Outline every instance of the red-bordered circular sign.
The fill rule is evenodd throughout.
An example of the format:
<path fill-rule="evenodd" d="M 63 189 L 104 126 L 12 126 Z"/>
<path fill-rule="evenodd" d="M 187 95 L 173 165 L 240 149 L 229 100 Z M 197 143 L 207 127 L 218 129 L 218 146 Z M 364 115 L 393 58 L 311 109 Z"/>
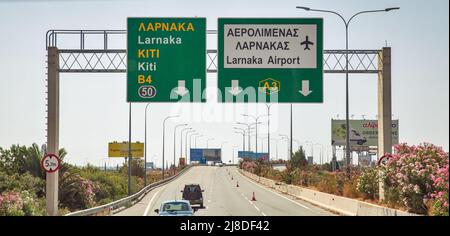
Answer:
<path fill-rule="evenodd" d="M 390 154 L 386 154 L 384 155 L 380 158 L 379 159 L 377 163 L 378 166 L 383 165 L 385 165 L 390 157 L 391 159 L 392 157 L 392 155 Z"/>
<path fill-rule="evenodd" d="M 60 158 L 56 155 L 52 153 L 50 153 L 48 154 L 42 158 L 41 163 L 41 167 L 48 173 L 52 173 L 58 170 L 61 166 L 61 162 Z"/>

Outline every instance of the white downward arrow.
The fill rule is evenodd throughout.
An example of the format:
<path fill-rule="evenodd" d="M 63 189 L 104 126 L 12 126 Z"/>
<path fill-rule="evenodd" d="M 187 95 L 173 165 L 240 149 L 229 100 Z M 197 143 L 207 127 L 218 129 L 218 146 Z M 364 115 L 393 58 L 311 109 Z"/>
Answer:
<path fill-rule="evenodd" d="M 185 80 L 179 80 L 178 82 L 178 86 L 176 91 L 174 92 L 181 96 L 185 96 L 184 95 L 189 92 L 188 91 L 185 87 Z"/>
<path fill-rule="evenodd" d="M 233 96 L 237 96 L 238 94 L 242 92 L 242 90 L 243 89 L 239 88 L 239 81 L 237 80 L 232 80 L 232 87 L 229 91 Z"/>
<path fill-rule="evenodd" d="M 309 88 L 309 81 L 307 80 L 302 80 L 302 87 L 300 91 L 299 91 L 302 95 L 306 97 L 307 96 L 313 92 L 313 90 L 312 92 Z"/>

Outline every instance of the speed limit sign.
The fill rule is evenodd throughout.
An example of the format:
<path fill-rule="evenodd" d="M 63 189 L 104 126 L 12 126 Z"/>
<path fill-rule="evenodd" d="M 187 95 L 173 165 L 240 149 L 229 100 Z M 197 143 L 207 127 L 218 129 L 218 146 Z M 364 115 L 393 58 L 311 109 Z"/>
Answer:
<path fill-rule="evenodd" d="M 52 173 L 59 169 L 61 165 L 61 161 L 59 157 L 57 155 L 50 153 L 48 154 L 42 158 L 41 163 L 42 168 L 48 173 Z"/>

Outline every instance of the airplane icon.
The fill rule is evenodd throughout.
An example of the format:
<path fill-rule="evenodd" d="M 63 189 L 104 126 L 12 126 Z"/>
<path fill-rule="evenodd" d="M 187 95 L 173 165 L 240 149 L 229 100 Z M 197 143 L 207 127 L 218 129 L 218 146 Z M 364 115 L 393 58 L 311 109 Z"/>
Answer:
<path fill-rule="evenodd" d="M 312 45 L 314 45 L 314 43 L 310 41 L 309 40 L 309 36 L 306 36 L 306 40 L 305 41 L 301 43 L 301 45 L 305 45 L 304 51 L 305 50 L 311 50 L 309 46 Z"/>

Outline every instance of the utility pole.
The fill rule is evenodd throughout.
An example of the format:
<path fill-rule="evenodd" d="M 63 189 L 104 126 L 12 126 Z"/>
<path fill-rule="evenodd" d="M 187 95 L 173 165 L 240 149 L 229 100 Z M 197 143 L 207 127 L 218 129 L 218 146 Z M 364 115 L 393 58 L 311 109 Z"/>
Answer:
<path fill-rule="evenodd" d="M 58 48 L 54 47 L 48 47 L 48 57 L 47 61 L 48 65 L 47 78 L 48 99 L 47 114 L 47 153 L 59 154 L 59 103 L 60 99 L 59 84 L 60 79 L 58 70 L 59 68 L 59 55 Z M 49 216 L 58 216 L 58 193 L 59 183 L 58 185 L 59 170 L 52 173 L 46 173 L 46 214 Z"/>
<path fill-rule="evenodd" d="M 386 153 L 392 153 L 392 115 L 391 98 L 392 100 L 391 91 L 391 48 L 383 48 L 381 58 L 380 65 L 382 69 L 382 73 L 379 73 L 378 80 L 378 114 L 379 112 L 378 121 L 378 132 L 379 136 L 378 141 L 378 152 L 379 158 Z M 385 197 L 384 188 L 384 184 L 381 179 L 379 182 L 379 195 L 380 201 L 384 201 Z"/>

